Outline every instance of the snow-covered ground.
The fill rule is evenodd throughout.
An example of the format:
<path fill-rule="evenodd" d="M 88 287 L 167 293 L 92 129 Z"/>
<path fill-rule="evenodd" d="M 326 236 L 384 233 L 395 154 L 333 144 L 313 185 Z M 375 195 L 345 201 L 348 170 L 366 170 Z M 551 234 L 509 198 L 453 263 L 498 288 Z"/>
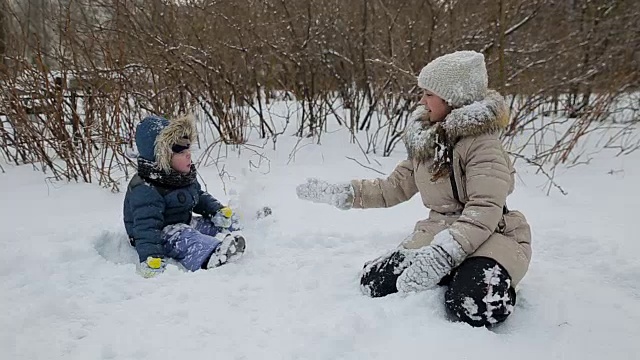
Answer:
<path fill-rule="evenodd" d="M 294 137 L 280 136 L 277 151 L 261 149 L 268 161 L 249 151 L 231 154 L 220 162 L 231 177 L 224 176 L 226 195 L 215 166 L 199 169 L 209 191 L 223 201 L 231 201 L 243 217 L 249 252 L 238 262 L 210 271 L 184 273 L 173 265 L 159 278 L 143 279 L 135 273 L 136 254 L 126 242 L 121 221 L 123 193 L 114 194 L 93 184 L 49 184 L 42 173 L 32 171 L 31 166 L 13 167 L 3 164 L 7 173 L 0 176 L 0 359 L 543 359 L 638 359 L 640 352 L 640 244 L 637 231 L 640 172 L 640 152 L 617 158 L 602 152 L 588 165 L 557 171 L 555 180 L 569 193 L 566 197 L 554 190 L 546 197 L 545 178 L 534 173 L 535 169 L 519 163 L 519 179 L 508 207 L 523 211 L 532 225 L 534 257 L 528 274 L 519 287 L 517 310 L 505 323 L 493 330 L 472 328 L 445 318 L 442 289 L 407 296 L 395 295 L 373 300 L 361 294 L 357 277 L 364 262 L 397 245 L 412 229 L 414 222 L 428 215 L 417 197 L 392 209 L 345 211 L 297 200 L 294 186 L 313 176 L 334 181 L 379 176 L 346 157 L 367 163 L 356 145 L 347 144 L 345 130 L 323 136 L 323 145 L 315 145 L 308 138 L 297 145 Z M 391 158 L 369 156 L 381 163 L 368 165 L 388 174 L 405 155 L 400 146 Z M 251 215 L 265 204 L 273 208 L 273 216 L 257 220 Z"/>

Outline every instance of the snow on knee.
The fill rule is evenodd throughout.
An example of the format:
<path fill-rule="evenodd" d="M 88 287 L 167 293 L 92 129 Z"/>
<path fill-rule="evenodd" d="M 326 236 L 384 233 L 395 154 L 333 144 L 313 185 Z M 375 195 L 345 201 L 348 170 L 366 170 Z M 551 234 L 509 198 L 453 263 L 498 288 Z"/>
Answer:
<path fill-rule="evenodd" d="M 478 314 L 478 307 L 474 299 L 470 297 L 465 297 L 461 307 L 465 310 L 465 315 L 470 319 L 476 321 L 481 321 L 482 317 Z"/>

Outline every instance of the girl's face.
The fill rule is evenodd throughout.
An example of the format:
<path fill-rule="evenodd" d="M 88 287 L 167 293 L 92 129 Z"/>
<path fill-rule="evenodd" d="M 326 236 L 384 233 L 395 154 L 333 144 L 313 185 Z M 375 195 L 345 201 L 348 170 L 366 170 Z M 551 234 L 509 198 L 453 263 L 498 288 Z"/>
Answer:
<path fill-rule="evenodd" d="M 444 120 L 447 115 L 451 112 L 452 108 L 441 98 L 435 94 L 425 89 L 424 94 L 419 103 L 423 105 L 427 108 L 429 114 L 429 118 L 432 123 L 440 122 Z"/>
<path fill-rule="evenodd" d="M 171 167 L 175 170 L 179 172 L 184 174 L 188 174 L 191 169 L 191 153 L 189 149 L 186 149 L 179 153 L 173 153 L 171 161 Z"/>

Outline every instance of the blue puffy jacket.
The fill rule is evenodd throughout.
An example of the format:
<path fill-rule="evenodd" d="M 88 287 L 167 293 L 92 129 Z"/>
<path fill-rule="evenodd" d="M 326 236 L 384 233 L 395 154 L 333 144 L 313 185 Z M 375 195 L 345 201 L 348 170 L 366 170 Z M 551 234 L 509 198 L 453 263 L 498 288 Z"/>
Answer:
<path fill-rule="evenodd" d="M 136 249 L 139 255 L 140 261 L 144 261 L 148 256 L 163 257 L 167 256 L 161 234 L 162 230 L 165 226 L 180 223 L 190 224 L 193 212 L 205 216 L 212 216 L 224 206 L 212 196 L 202 190 L 201 186 L 197 180 L 188 186 L 175 189 L 168 189 L 157 187 L 144 181 L 136 174 L 129 183 L 124 202 L 124 221 L 127 234 L 134 241 Z"/>

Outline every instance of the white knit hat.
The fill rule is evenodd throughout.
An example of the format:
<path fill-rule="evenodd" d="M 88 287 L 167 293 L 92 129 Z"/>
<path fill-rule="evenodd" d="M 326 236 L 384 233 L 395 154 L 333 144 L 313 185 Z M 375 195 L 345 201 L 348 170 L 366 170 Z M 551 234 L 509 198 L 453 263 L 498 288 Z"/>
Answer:
<path fill-rule="evenodd" d="M 441 56 L 433 60 L 422 69 L 418 77 L 418 85 L 422 88 L 434 93 L 446 101 L 451 106 L 455 108 L 461 107 L 476 101 L 482 100 L 486 95 L 488 88 L 488 77 L 483 54 L 473 51 L 459 51 Z"/>

